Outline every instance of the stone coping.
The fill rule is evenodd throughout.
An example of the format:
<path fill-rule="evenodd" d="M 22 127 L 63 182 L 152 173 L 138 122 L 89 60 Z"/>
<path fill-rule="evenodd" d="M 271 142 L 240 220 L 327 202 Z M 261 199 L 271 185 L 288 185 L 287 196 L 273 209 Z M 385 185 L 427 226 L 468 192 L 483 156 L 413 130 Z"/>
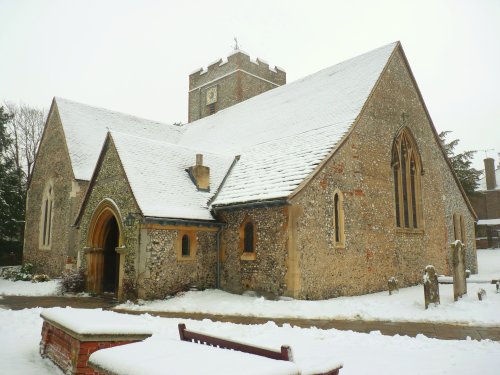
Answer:
<path fill-rule="evenodd" d="M 82 342 L 97 341 L 140 341 L 152 336 L 152 332 L 145 328 L 139 327 L 132 322 L 127 325 L 127 319 L 123 319 L 123 315 L 104 311 L 99 311 L 80 309 L 60 309 L 43 311 L 40 315 L 42 319 L 73 337 Z M 78 326 L 80 321 L 84 321 L 84 325 Z"/>

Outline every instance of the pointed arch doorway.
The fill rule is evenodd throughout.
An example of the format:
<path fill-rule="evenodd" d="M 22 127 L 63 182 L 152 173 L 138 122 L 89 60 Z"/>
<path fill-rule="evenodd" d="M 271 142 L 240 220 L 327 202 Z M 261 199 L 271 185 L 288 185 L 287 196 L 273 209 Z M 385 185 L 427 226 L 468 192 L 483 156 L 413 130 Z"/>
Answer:
<path fill-rule="evenodd" d="M 98 206 L 94 212 L 90 223 L 88 235 L 87 246 L 85 250 L 87 262 L 87 291 L 98 294 L 109 293 L 114 294 L 117 298 L 121 298 L 122 294 L 122 284 L 125 252 L 122 221 L 120 213 L 115 203 L 109 199 L 105 199 Z"/>

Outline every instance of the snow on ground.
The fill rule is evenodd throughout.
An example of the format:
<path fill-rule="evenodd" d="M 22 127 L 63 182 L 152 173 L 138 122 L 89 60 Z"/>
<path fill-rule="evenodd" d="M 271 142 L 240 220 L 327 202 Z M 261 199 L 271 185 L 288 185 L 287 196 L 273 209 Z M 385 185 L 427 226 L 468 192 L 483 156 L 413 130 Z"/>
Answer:
<path fill-rule="evenodd" d="M 256 345 L 278 347 L 283 344 L 291 345 L 298 366 L 314 363 L 319 365 L 325 361 L 330 362 L 334 359 L 343 362 L 344 367 L 341 371 L 342 375 L 371 373 L 398 374 L 475 374 L 490 375 L 497 374 L 500 367 L 500 343 L 487 340 L 448 341 L 433 339 L 420 335 L 415 338 L 404 336 L 384 336 L 377 332 L 367 334 L 336 330 L 306 329 L 288 326 L 280 327 L 271 322 L 261 325 L 241 325 L 219 322 L 182 320 L 189 329 L 251 343 Z M 42 321 L 39 315 L 43 309 L 38 308 L 21 311 L 0 310 L 0 374 L 63 374 L 48 361 L 41 358 L 38 353 Z M 160 342 L 169 339 L 178 340 L 177 324 L 182 321 L 175 319 L 159 318 L 145 314 L 138 316 L 129 316 L 131 323 L 138 324 L 153 332 L 153 337 L 147 340 Z"/>
<path fill-rule="evenodd" d="M 39 353 L 39 344 L 41 337 L 42 320 L 39 315 L 42 310 L 41 308 L 17 311 L 0 309 L 0 374 L 44 375 L 63 374 L 51 361 L 42 358 Z"/>
<path fill-rule="evenodd" d="M 130 302 L 117 307 L 139 311 L 197 312 L 208 314 L 238 315 L 247 316 L 304 318 L 309 319 L 349 319 L 436 322 L 449 322 L 476 325 L 500 325 L 500 295 L 493 284 L 468 283 L 468 294 L 458 301 L 453 301 L 453 285 L 440 285 L 441 304 L 424 309 L 423 285 L 401 289 L 399 293 L 390 296 L 385 292 L 353 297 L 343 297 L 319 301 L 287 300 L 270 301 L 260 297 L 230 294 L 219 290 L 208 290 L 201 292 L 188 292 L 181 296 L 165 300 L 148 301 L 136 306 Z M 500 250 L 478 250 L 478 257 L 480 274 L 471 276 L 471 280 L 496 279 L 500 278 Z M 477 297 L 478 288 L 484 288 L 488 294 L 486 300 L 480 302 Z"/>
<path fill-rule="evenodd" d="M 0 296 L 4 295 L 27 296 L 48 296 L 57 294 L 57 284 L 58 280 L 53 280 L 46 282 L 37 283 L 33 283 L 29 281 L 15 281 L 0 279 Z"/>

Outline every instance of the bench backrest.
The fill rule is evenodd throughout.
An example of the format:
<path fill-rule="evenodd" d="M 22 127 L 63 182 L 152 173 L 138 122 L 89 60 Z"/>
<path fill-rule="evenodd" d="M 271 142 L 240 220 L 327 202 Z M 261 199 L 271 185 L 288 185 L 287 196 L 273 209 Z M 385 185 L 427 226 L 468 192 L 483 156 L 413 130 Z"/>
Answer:
<path fill-rule="evenodd" d="M 262 348 L 215 337 L 187 330 L 185 324 L 181 323 L 178 326 L 180 338 L 181 340 L 220 348 L 229 349 L 265 357 L 278 360 L 292 361 L 292 356 L 291 347 L 284 345 L 281 346 L 281 351 L 275 351 Z"/>

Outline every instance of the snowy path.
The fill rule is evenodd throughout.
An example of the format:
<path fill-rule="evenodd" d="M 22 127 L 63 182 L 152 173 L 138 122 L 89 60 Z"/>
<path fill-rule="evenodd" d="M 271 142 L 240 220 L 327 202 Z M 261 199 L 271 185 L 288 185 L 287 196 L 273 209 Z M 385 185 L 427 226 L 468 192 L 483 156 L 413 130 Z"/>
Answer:
<path fill-rule="evenodd" d="M 298 360 L 305 357 L 319 363 L 325 359 L 334 357 L 343 362 L 342 375 L 376 373 L 391 375 L 405 374 L 410 375 L 424 374 L 431 375 L 452 374 L 456 375 L 469 374 L 496 375 L 500 366 L 500 343 L 487 340 L 446 341 L 428 338 L 422 335 L 413 338 L 405 336 L 384 336 L 376 332 L 366 334 L 335 330 L 305 329 L 286 325 L 280 328 L 273 323 L 258 325 L 242 325 L 212 322 L 208 320 L 200 321 L 182 320 L 191 329 L 263 346 L 287 344 L 291 346 Z M 48 361 L 41 358 L 38 353 L 38 346 L 42 321 L 39 315 L 42 309 L 27 309 L 22 311 L 0 310 L 0 370 L 1 374 L 45 375 L 62 373 Z M 154 317 L 147 315 L 129 317 L 154 332 L 150 340 L 178 339 L 177 325 L 181 320 Z"/>
<path fill-rule="evenodd" d="M 122 304 L 116 308 L 137 311 L 177 312 L 262 317 L 310 319 L 369 320 L 428 322 L 434 322 L 488 326 L 500 326 L 500 294 L 496 292 L 495 285 L 469 283 L 468 294 L 458 301 L 453 301 L 453 285 L 440 285 L 441 304 L 425 310 L 424 305 L 423 287 L 420 285 L 413 287 L 401 289 L 399 293 L 389 296 L 387 292 L 351 297 L 343 297 L 320 301 L 288 300 L 272 301 L 259 297 L 232 294 L 218 290 L 206 290 L 202 292 L 188 292 L 181 296 L 169 299 L 144 302 L 139 305 L 130 303 Z M 500 278 L 500 250 L 479 250 L 478 254 L 480 274 L 471 276 L 471 280 Z M 478 302 L 477 293 L 478 288 L 484 288 L 488 294 L 486 300 Z"/>

